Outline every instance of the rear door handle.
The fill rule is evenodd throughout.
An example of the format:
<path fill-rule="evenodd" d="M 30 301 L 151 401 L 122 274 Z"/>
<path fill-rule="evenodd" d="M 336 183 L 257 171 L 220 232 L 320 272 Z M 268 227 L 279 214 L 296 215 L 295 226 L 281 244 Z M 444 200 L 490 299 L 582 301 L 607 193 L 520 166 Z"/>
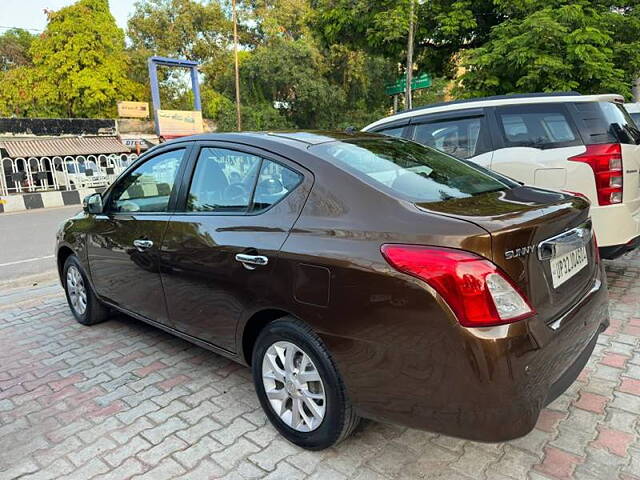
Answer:
<path fill-rule="evenodd" d="M 255 255 L 243 254 L 235 254 L 235 260 L 243 264 L 243 266 L 249 270 L 254 270 L 258 266 L 263 266 L 268 264 L 268 257 L 259 255 Z"/>
<path fill-rule="evenodd" d="M 135 240 L 134 240 L 133 244 L 135 248 L 141 252 L 150 248 L 153 246 L 153 241 L 149 240 L 139 239 Z"/>

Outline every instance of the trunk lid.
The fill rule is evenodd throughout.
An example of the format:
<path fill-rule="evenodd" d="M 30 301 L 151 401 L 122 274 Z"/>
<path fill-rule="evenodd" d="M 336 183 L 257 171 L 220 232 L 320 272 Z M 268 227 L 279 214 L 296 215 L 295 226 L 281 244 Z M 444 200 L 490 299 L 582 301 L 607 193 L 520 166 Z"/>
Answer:
<path fill-rule="evenodd" d="M 492 261 L 504 270 L 519 287 L 544 321 L 549 324 L 573 305 L 591 288 L 598 268 L 595 249 L 590 232 L 589 205 L 586 200 L 562 193 L 532 187 L 522 186 L 506 190 L 487 193 L 470 197 L 431 203 L 416 204 L 420 209 L 435 212 L 471 222 L 487 231 L 491 236 Z M 571 251 L 575 252 L 566 258 L 564 269 L 577 272 L 562 283 L 554 285 L 552 267 L 561 268 L 556 260 Z M 580 269 L 574 265 L 581 261 L 585 252 L 588 264 Z M 575 248 L 584 246 L 583 254 L 576 253 Z M 544 242 L 551 240 L 555 250 Z M 541 243 L 543 254 L 540 260 L 539 252 Z M 587 230 L 579 229 L 583 225 Z M 475 252 L 483 255 L 487 252 Z M 570 236 L 563 236 L 568 231 Z"/>

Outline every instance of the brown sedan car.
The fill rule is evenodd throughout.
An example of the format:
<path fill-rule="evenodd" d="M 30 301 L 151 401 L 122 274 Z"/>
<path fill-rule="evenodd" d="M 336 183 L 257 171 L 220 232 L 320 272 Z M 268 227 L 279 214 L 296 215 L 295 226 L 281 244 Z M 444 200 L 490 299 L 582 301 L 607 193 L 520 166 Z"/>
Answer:
<path fill-rule="evenodd" d="M 481 441 L 500 441 L 522 436 L 532 429 L 542 408 L 572 383 L 592 353 L 598 334 L 608 325 L 606 281 L 590 227 L 588 202 L 576 196 L 522 185 L 436 151 L 405 140 L 370 134 L 296 132 L 203 135 L 166 143 L 145 153 L 104 192 L 86 198 L 84 212 L 66 222 L 58 234 L 57 261 L 71 310 L 80 323 L 91 325 L 105 319 L 111 310 L 121 311 L 251 367 L 258 397 L 269 419 L 288 440 L 308 449 L 323 449 L 347 437 L 362 416 Z"/>

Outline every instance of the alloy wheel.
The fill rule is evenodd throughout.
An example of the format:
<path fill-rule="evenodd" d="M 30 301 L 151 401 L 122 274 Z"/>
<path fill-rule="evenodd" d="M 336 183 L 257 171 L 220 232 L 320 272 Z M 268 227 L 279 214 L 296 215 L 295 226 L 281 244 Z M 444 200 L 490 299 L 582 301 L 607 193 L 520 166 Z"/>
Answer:
<path fill-rule="evenodd" d="M 78 315 L 82 315 L 85 313 L 87 306 L 87 294 L 83 278 L 79 270 L 75 265 L 71 265 L 67 270 L 66 283 L 71 306 Z"/>
<path fill-rule="evenodd" d="M 274 343 L 267 349 L 262 362 L 262 379 L 266 395 L 273 410 L 286 425 L 299 432 L 309 432 L 318 428 L 324 419 L 326 408 L 326 396 L 323 382 L 315 365 L 309 356 L 299 346 L 287 341 L 279 341 Z"/>

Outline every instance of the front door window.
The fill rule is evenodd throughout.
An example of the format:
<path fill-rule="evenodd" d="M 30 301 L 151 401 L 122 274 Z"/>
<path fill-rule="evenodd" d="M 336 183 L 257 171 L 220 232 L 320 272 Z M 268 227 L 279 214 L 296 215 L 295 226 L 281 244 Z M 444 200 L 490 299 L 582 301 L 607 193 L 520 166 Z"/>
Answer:
<path fill-rule="evenodd" d="M 111 198 L 109 211 L 130 213 L 141 212 L 166 212 L 176 179 L 178 170 L 185 153 L 185 148 L 162 153 L 145 162 L 132 171 L 114 187 Z"/>

